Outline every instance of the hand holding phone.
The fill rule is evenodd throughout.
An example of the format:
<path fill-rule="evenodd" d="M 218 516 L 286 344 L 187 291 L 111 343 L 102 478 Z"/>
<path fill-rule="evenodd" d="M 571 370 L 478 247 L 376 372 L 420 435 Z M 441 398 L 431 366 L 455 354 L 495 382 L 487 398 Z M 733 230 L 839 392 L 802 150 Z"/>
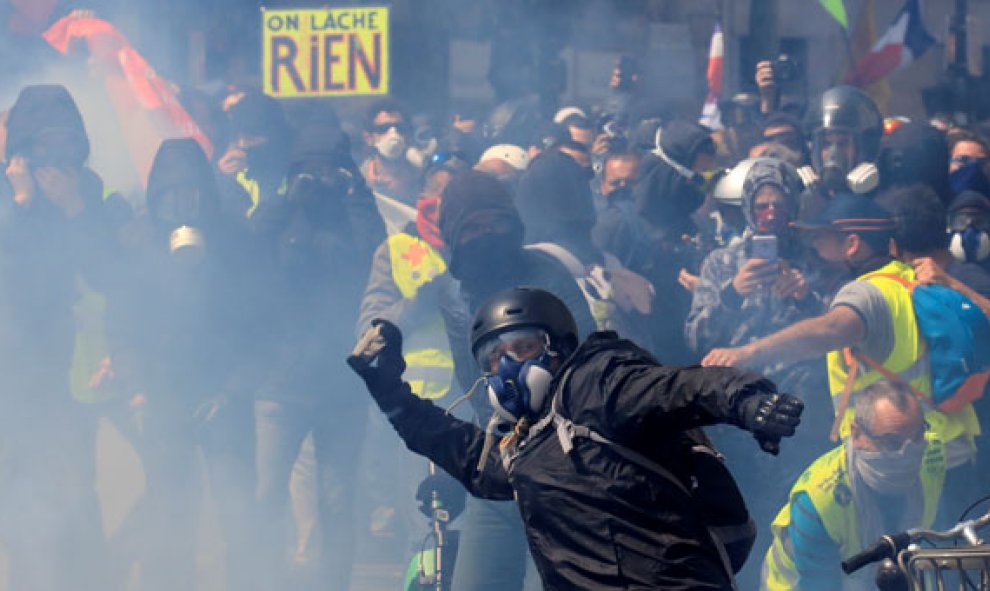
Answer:
<path fill-rule="evenodd" d="M 778 256 L 778 240 L 776 235 L 757 235 L 752 237 L 750 244 L 750 259 L 761 259 L 770 262 L 777 262 Z"/>

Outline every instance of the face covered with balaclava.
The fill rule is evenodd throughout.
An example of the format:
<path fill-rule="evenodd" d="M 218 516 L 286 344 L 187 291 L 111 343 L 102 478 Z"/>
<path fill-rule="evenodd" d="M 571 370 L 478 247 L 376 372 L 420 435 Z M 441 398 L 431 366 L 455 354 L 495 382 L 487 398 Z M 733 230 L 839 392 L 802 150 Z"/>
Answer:
<path fill-rule="evenodd" d="M 284 172 L 286 157 L 290 149 L 291 135 L 290 128 L 280 104 L 270 97 L 256 93 L 248 93 L 231 107 L 228 113 L 231 130 L 237 148 L 245 152 L 247 171 L 253 179 L 280 180 Z"/>
<path fill-rule="evenodd" d="M 510 194 L 501 182 L 488 174 L 476 171 L 465 171 L 452 179 L 445 189 L 442 197 L 439 223 L 443 242 L 447 245 L 450 262 L 449 268 L 452 275 L 472 291 L 479 292 L 500 284 L 515 273 L 522 252 L 523 226 Z"/>

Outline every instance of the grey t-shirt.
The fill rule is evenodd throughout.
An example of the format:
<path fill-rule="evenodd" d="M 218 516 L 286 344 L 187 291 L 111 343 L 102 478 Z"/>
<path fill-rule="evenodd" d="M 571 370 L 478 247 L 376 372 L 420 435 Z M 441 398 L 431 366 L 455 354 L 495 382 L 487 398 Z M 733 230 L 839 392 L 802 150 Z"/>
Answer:
<path fill-rule="evenodd" d="M 879 288 L 865 280 L 857 280 L 847 284 L 840 289 L 831 304 L 830 309 L 846 305 L 859 315 L 864 324 L 865 334 L 863 341 L 857 344 L 860 350 L 879 362 L 883 362 L 891 353 L 895 344 L 893 321 L 887 302 Z"/>

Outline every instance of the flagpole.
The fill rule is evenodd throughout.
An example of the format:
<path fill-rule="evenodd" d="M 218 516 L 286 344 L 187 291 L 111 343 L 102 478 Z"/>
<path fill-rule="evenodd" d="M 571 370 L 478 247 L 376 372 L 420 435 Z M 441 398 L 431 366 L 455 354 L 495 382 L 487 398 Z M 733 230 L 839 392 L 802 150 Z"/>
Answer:
<path fill-rule="evenodd" d="M 848 69 L 849 72 L 855 72 L 855 68 L 856 66 L 852 48 L 850 36 L 848 30 L 840 25 L 839 26 L 847 59 Z"/>

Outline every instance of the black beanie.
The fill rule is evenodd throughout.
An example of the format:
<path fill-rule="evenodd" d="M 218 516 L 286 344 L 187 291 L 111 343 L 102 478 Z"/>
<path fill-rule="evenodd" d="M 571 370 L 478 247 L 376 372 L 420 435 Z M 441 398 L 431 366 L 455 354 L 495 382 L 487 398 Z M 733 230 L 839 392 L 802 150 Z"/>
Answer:
<path fill-rule="evenodd" d="M 483 213 L 493 213 L 511 223 L 521 239 L 523 232 L 522 221 L 510 194 L 502 182 L 487 173 L 471 170 L 467 170 L 453 177 L 444 190 L 441 199 L 439 223 L 441 236 L 444 242 L 451 247 L 457 245 L 465 224 L 474 216 Z"/>

